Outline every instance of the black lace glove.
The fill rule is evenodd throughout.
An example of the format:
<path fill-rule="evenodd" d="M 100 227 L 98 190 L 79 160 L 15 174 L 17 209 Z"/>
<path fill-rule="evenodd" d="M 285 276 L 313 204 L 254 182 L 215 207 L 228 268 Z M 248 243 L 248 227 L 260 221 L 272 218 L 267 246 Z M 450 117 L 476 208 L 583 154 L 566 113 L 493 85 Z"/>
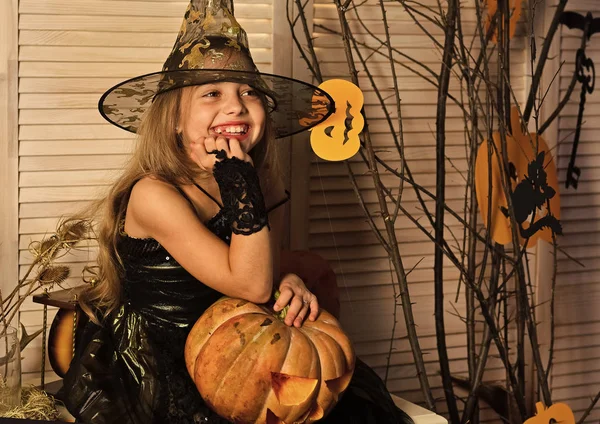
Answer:
<path fill-rule="evenodd" d="M 260 187 L 258 175 L 254 167 L 251 164 L 235 158 L 225 158 L 214 164 L 213 174 L 219 187 L 225 213 L 231 225 L 232 232 L 236 234 L 250 235 L 259 231 L 266 225 L 269 229 L 268 217 L 262 192 Z"/>

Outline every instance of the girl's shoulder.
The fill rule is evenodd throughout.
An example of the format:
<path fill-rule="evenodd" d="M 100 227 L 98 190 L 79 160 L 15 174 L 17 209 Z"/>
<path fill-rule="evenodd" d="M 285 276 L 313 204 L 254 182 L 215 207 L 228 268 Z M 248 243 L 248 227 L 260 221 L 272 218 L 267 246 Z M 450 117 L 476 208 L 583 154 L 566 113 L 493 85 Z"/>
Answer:
<path fill-rule="evenodd" d="M 190 214 L 185 212 L 190 208 L 189 203 L 184 199 L 177 187 L 156 177 L 151 176 L 147 176 L 136 182 L 132 187 L 125 215 L 125 232 L 133 237 L 140 238 L 153 237 L 152 230 L 158 227 L 164 227 L 170 220 L 177 219 L 183 219 Z"/>
<path fill-rule="evenodd" d="M 152 175 L 149 175 L 142 178 L 135 183 L 132 187 L 131 196 L 138 195 L 150 195 L 171 193 L 175 194 L 178 192 L 175 186 L 163 180 L 156 176 Z"/>

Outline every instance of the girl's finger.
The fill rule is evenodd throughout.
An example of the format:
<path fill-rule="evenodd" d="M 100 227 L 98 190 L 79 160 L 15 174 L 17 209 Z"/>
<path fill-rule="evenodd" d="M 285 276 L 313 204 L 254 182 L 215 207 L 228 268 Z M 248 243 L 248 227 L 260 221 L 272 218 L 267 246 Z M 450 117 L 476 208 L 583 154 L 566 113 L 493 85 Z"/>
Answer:
<path fill-rule="evenodd" d="M 245 155 L 238 140 L 234 138 L 233 138 L 229 140 L 229 146 L 232 158 L 233 157 L 235 157 L 239 159 L 244 159 Z"/>
<path fill-rule="evenodd" d="M 302 298 L 298 296 L 294 296 L 294 297 L 290 303 L 290 306 L 287 312 L 284 322 L 286 325 L 291 326 L 293 325 L 297 317 L 303 306 Z"/>
<path fill-rule="evenodd" d="M 225 137 L 219 136 L 216 140 L 216 150 L 219 151 L 224 150 L 227 155 L 227 157 L 231 157 L 229 143 L 227 139 Z"/>
<path fill-rule="evenodd" d="M 304 320 L 309 310 L 310 302 L 303 301 L 303 304 L 301 309 L 293 322 L 294 326 L 298 328 L 301 327 Z"/>
<path fill-rule="evenodd" d="M 319 312 L 319 304 L 316 296 L 313 293 L 312 298 L 310 302 L 310 310 L 311 312 L 309 316 L 309 320 L 314 321 L 317 319 Z"/>
<path fill-rule="evenodd" d="M 194 162 L 200 166 L 202 166 L 201 164 L 205 161 L 208 154 L 201 143 L 194 142 L 190 142 L 190 156 Z"/>
<path fill-rule="evenodd" d="M 210 152 L 216 150 L 216 142 L 214 137 L 206 137 L 204 140 L 204 145 L 206 152 Z"/>
<path fill-rule="evenodd" d="M 275 303 L 273 309 L 277 312 L 284 308 L 290 301 L 293 296 L 293 291 L 289 288 L 284 288 L 280 290 L 280 295 L 278 299 Z"/>

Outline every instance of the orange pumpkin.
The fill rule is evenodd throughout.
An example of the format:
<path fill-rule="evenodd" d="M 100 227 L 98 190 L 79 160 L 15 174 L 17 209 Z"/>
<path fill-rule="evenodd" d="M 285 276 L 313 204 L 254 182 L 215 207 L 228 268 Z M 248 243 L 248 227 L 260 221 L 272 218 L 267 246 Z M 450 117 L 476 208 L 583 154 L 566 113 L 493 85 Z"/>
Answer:
<path fill-rule="evenodd" d="M 539 402 L 535 404 L 537 412 L 535 416 L 526 420 L 524 424 L 547 424 L 553 422 L 564 424 L 575 424 L 575 419 L 572 411 L 569 406 L 563 403 L 556 403 L 545 409 L 543 402 Z"/>
<path fill-rule="evenodd" d="M 319 420 L 329 413 L 347 387 L 353 374 L 355 357 L 351 343 L 335 318 L 323 309 L 315 322 L 306 320 L 300 328 L 286 326 L 278 315 L 271 308 L 254 304 L 244 300 L 223 297 L 209 308 L 197 321 L 188 336 L 185 349 L 186 366 L 202 397 L 209 406 L 222 417 L 237 423 L 255 423 L 276 424 L 309 423 Z"/>
<path fill-rule="evenodd" d="M 512 134 L 507 136 L 507 154 L 509 161 L 511 189 L 512 193 L 511 197 L 518 226 L 519 241 L 522 246 L 528 238 L 527 246 L 535 245 L 539 238 L 552 243 L 552 234 L 563 234 L 560 222 L 560 200 L 556 167 L 549 148 L 541 136 L 534 134 L 529 135 L 523 133 L 517 107 L 512 107 L 511 112 L 511 124 Z M 500 168 L 502 153 L 499 133 L 494 131 L 491 165 L 488 161 L 488 143 L 486 139 L 479 147 L 475 163 L 476 191 L 477 199 L 483 222 L 487 227 L 488 215 L 488 197 L 491 197 L 491 221 L 490 230 L 492 239 L 497 243 L 504 245 L 512 242 L 512 235 L 506 197 L 502 188 L 502 176 Z M 489 186 L 488 169 L 491 169 L 491 192 Z"/>

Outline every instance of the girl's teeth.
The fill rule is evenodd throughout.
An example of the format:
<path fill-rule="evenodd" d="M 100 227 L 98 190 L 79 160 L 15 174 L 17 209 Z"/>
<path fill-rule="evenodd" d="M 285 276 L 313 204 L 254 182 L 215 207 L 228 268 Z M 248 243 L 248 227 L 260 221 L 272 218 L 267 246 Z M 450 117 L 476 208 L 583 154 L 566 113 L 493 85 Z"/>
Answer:
<path fill-rule="evenodd" d="M 231 127 L 217 128 L 214 131 L 220 134 L 224 133 L 233 134 L 243 134 L 248 131 L 246 126 L 229 126 Z"/>

